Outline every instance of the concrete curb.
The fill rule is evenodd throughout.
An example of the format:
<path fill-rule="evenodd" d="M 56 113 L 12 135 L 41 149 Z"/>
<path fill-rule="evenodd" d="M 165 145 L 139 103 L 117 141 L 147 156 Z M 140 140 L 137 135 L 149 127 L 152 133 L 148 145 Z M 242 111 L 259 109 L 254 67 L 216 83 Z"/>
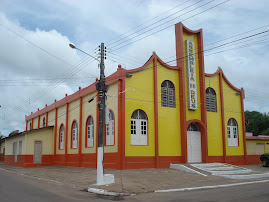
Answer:
<path fill-rule="evenodd" d="M 110 192 L 109 192 L 106 190 L 94 188 L 88 188 L 88 192 L 93 193 L 99 194 L 99 195 L 114 196 L 132 196 L 136 194 L 126 193 Z"/>

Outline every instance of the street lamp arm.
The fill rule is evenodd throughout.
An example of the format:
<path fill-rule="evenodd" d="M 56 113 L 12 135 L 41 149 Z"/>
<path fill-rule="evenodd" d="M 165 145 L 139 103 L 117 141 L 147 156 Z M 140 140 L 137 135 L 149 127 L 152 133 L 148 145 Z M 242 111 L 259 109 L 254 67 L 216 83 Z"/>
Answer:
<path fill-rule="evenodd" d="M 99 63 L 100 61 L 99 60 L 86 52 L 78 48 L 72 43 L 69 44 L 69 45 L 72 49 L 76 49 L 91 57 L 98 61 Z"/>

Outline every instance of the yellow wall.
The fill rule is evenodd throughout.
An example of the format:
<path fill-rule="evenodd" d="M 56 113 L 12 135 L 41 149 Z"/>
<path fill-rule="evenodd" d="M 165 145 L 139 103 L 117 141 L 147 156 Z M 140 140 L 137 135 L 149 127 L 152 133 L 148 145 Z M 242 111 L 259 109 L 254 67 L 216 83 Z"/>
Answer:
<path fill-rule="evenodd" d="M 88 102 L 92 97 L 96 96 L 96 92 L 95 92 L 83 97 L 83 103 L 82 124 L 82 153 L 96 153 L 96 138 L 98 134 L 97 133 L 97 122 L 96 107 L 97 101 L 96 103 L 97 97 L 95 97 L 93 101 L 89 103 Z M 90 148 L 85 147 L 85 140 L 87 123 L 87 119 L 90 115 L 93 117 L 94 129 L 94 138 L 93 147 L 88 147 Z"/>
<path fill-rule="evenodd" d="M 34 153 L 34 142 L 37 141 L 42 141 L 42 155 L 50 155 L 54 154 L 54 146 L 53 141 L 54 133 L 54 128 L 48 128 L 40 130 L 39 130 L 28 133 L 25 135 L 26 149 L 26 155 L 33 155 Z"/>
<path fill-rule="evenodd" d="M 52 110 L 48 112 L 48 126 L 54 126 L 55 124 L 55 110 Z M 41 119 L 40 117 L 40 121 L 41 123 L 40 125 L 42 128 L 43 124 L 43 118 Z"/>
<path fill-rule="evenodd" d="M 20 135 L 8 138 L 5 141 L 5 155 L 13 155 L 13 143 L 16 142 L 17 142 L 17 154 L 19 154 L 19 141 L 22 141 L 22 155 L 26 154 L 25 139 L 25 135 L 23 134 L 24 135 Z"/>
<path fill-rule="evenodd" d="M 113 146 L 105 146 L 104 150 L 106 154 L 107 152 L 111 153 L 119 151 L 118 150 L 118 82 L 115 83 L 110 85 L 109 88 L 107 95 L 108 95 L 107 100 L 107 108 L 111 109 L 114 113 L 114 118 L 115 126 L 114 131 L 115 129 L 115 141 Z M 115 96 L 116 97 L 111 97 L 111 96 Z"/>
<path fill-rule="evenodd" d="M 195 53 L 199 52 L 198 51 L 197 34 L 193 34 L 191 35 L 184 33 L 183 34 L 183 38 L 184 62 L 185 80 L 185 86 L 186 108 L 186 117 L 187 121 L 189 120 L 196 119 L 201 120 L 201 107 L 199 103 L 200 103 L 200 85 L 199 80 L 200 82 L 199 75 L 199 63 L 197 53 L 195 56 L 196 76 L 197 91 L 197 110 L 189 110 L 188 107 L 188 81 L 187 70 L 186 53 L 185 44 L 185 40 L 189 40 L 194 42 L 195 46 Z"/>
<path fill-rule="evenodd" d="M 4 152 L 5 146 L 5 142 L 1 142 L 0 145 L 0 154 L 3 154 Z"/>
<path fill-rule="evenodd" d="M 260 140 L 246 140 L 247 154 L 248 155 L 261 155 L 261 154 L 269 152 L 269 139 L 268 141 Z M 264 145 L 258 145 L 255 143 L 260 143 Z"/>
<path fill-rule="evenodd" d="M 205 88 L 206 90 L 209 86 L 210 87 L 214 89 L 216 93 L 217 107 L 217 112 L 207 112 L 207 128 L 208 148 L 208 155 L 211 156 L 221 156 L 223 155 L 222 136 L 222 130 L 221 109 L 220 93 L 219 80 L 219 74 L 213 77 L 205 77 Z"/>
<path fill-rule="evenodd" d="M 240 95 L 236 96 L 237 91 L 233 90 L 226 82 L 223 78 L 223 87 L 224 107 L 224 117 L 225 129 L 226 149 L 226 154 L 227 156 L 231 155 L 244 155 L 243 138 L 243 131 L 242 127 L 241 104 L 241 100 Z M 234 147 L 228 146 L 228 142 L 227 127 L 228 121 L 230 118 L 234 118 L 236 120 L 238 128 L 239 145 L 238 147 Z"/>
<path fill-rule="evenodd" d="M 64 138 L 66 138 L 66 105 L 64 105 L 58 108 L 58 113 L 57 118 L 58 120 L 57 125 L 57 129 L 56 146 L 56 153 L 59 154 L 65 154 L 65 143 L 64 145 L 64 149 L 59 150 L 59 133 L 61 124 L 65 125 L 64 126 L 64 136 L 65 134 Z"/>
<path fill-rule="evenodd" d="M 153 71 L 153 63 L 150 63 L 144 70 L 139 72 L 133 73 L 133 76 L 130 78 L 126 78 L 125 82 L 125 143 L 125 152 L 126 156 L 155 156 L 155 141 L 154 118 L 154 97 L 153 90 L 154 92 Z M 131 145 L 131 116 L 133 112 L 138 109 L 142 109 L 147 115 L 148 121 L 148 145 Z"/>
<path fill-rule="evenodd" d="M 68 131 L 69 131 L 68 134 L 68 154 L 78 154 L 79 140 L 80 142 L 79 135 L 79 122 L 80 104 L 80 100 L 78 99 L 69 103 L 69 109 L 68 128 L 69 126 Z M 77 148 L 71 148 L 72 129 L 72 124 L 74 120 L 76 120 L 78 129 L 77 138 Z"/>
<path fill-rule="evenodd" d="M 35 119 L 34 117 L 33 128 L 34 129 L 38 129 L 38 115 Z"/>
<path fill-rule="evenodd" d="M 179 90 L 178 70 L 171 70 L 164 67 L 158 62 L 157 65 L 157 70 L 158 102 L 158 134 L 159 140 L 158 138 L 159 146 L 159 156 L 181 156 L 181 148 L 180 115 Z M 175 88 L 175 108 L 167 107 L 162 107 L 161 102 L 161 85 L 164 80 L 169 80 L 174 84 Z"/>

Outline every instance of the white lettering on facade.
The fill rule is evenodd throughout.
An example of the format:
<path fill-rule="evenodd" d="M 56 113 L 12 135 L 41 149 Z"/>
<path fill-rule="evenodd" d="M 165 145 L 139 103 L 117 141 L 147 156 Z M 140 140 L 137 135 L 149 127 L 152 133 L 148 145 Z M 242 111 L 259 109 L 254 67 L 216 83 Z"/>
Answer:
<path fill-rule="evenodd" d="M 195 56 L 195 49 L 194 42 L 192 41 L 187 40 L 185 41 L 186 55 L 187 72 L 188 86 L 188 109 L 193 110 L 197 110 L 197 90 L 196 75 Z"/>

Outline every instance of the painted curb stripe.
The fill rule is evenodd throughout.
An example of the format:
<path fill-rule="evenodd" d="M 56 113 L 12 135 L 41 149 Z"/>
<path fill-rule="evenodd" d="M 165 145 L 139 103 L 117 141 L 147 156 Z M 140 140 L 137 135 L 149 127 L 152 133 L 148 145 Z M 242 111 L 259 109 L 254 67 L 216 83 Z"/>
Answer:
<path fill-rule="evenodd" d="M 239 183 L 230 184 L 216 185 L 211 186 L 195 187 L 186 188 L 174 189 L 162 190 L 158 190 L 154 191 L 157 193 L 166 192 L 174 192 L 187 191 L 196 190 L 207 189 L 222 188 L 236 186 L 252 184 L 261 183 L 269 182 L 269 180 L 264 180 L 260 181 L 255 181 Z"/>

